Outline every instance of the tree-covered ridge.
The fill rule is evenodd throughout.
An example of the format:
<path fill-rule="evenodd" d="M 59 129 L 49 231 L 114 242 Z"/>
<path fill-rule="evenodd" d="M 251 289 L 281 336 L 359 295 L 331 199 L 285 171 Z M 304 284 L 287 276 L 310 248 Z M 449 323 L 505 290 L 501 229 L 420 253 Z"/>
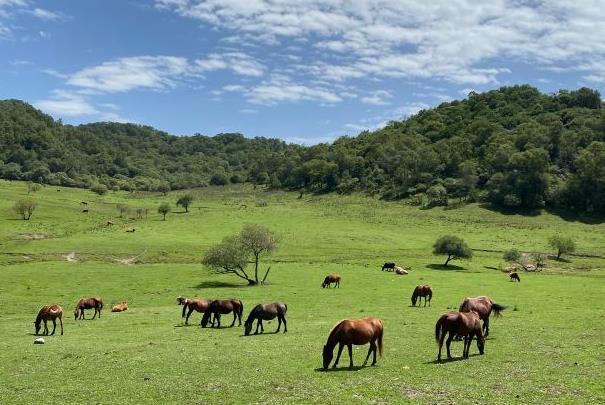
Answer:
<path fill-rule="evenodd" d="M 88 187 L 101 183 L 113 189 L 164 190 L 248 181 L 270 187 L 320 192 L 347 192 L 360 190 L 394 199 L 411 197 L 425 206 L 446 204 L 453 199 L 457 201 L 482 200 L 506 207 L 533 208 L 547 206 L 583 211 L 605 212 L 605 119 L 599 92 L 585 88 L 544 95 L 532 86 L 506 87 L 480 94 L 472 93 L 464 100 L 445 103 L 402 121 L 393 122 L 376 132 L 364 132 L 355 137 L 343 137 L 330 144 L 303 147 L 265 138 L 246 138 L 239 134 L 223 134 L 212 137 L 202 136 L 176 137 L 146 126 L 129 124 L 101 123 L 76 126 L 63 125 L 21 101 L 9 100 L 0 102 L 0 176 L 4 178 L 29 180 L 47 183 Z"/>

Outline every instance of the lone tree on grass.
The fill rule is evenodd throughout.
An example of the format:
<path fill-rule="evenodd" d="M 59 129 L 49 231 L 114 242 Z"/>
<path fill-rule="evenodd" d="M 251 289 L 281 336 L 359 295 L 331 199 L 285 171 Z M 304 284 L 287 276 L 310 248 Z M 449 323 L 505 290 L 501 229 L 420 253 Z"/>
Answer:
<path fill-rule="evenodd" d="M 522 263 L 522 254 L 516 249 L 512 248 L 504 252 L 503 257 L 503 259 L 507 262 L 514 263 L 520 265 L 525 270 L 527 270 L 526 266 Z"/>
<path fill-rule="evenodd" d="M 29 220 L 37 206 L 36 202 L 30 199 L 24 199 L 17 201 L 13 207 L 13 210 L 22 217 L 23 220 Z"/>
<path fill-rule="evenodd" d="M 575 242 L 570 237 L 566 237 L 558 235 L 554 235 L 549 240 L 549 245 L 558 252 L 556 257 L 558 261 L 562 255 L 572 253 L 576 250 Z"/>
<path fill-rule="evenodd" d="M 268 267 L 262 279 L 259 279 L 259 263 L 261 257 L 274 251 L 278 245 L 278 238 L 267 228 L 261 225 L 245 225 L 238 235 L 226 238 L 217 245 L 211 248 L 204 256 L 202 260 L 203 264 L 218 273 L 225 274 L 233 274 L 248 281 L 249 285 L 263 284 L 267 278 L 271 267 Z M 246 268 L 249 262 L 254 263 L 254 272 L 253 276 L 249 276 L 246 272 Z"/>
<path fill-rule="evenodd" d="M 443 266 L 447 266 L 450 260 L 455 259 L 470 259 L 473 255 L 472 251 L 464 241 L 464 240 L 456 236 L 451 235 L 447 235 L 438 239 L 433 246 L 433 253 L 436 255 L 442 255 L 444 254 L 448 256 Z"/>
<path fill-rule="evenodd" d="M 165 202 L 163 204 L 162 202 L 158 208 L 158 214 L 159 212 L 162 216 L 163 214 L 163 220 L 167 219 L 166 218 L 166 215 L 171 212 L 171 205 Z"/>
<path fill-rule="evenodd" d="M 42 186 L 38 183 L 37 183 L 30 181 L 28 182 L 27 183 L 27 193 L 29 194 L 32 192 L 36 192 L 40 190 Z"/>
<path fill-rule="evenodd" d="M 176 205 L 184 208 L 186 213 L 188 213 L 188 207 L 190 206 L 194 199 L 192 195 L 190 194 L 185 194 L 178 199 Z"/>
<path fill-rule="evenodd" d="M 90 190 L 93 192 L 101 196 L 105 195 L 108 191 L 108 187 L 103 184 L 96 184 L 92 186 L 91 185 Z"/>

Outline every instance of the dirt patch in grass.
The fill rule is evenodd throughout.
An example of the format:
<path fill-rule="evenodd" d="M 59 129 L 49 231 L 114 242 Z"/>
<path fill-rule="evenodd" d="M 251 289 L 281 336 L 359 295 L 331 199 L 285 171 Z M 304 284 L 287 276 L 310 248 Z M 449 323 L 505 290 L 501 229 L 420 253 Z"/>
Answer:
<path fill-rule="evenodd" d="M 138 257 L 134 256 L 133 257 L 123 258 L 119 258 L 113 259 L 113 262 L 116 263 L 126 265 L 133 265 L 138 263 L 139 262 Z"/>
<path fill-rule="evenodd" d="M 67 262 L 74 263 L 75 263 L 79 262 L 79 258 L 76 252 L 71 252 L 63 256 Z"/>
<path fill-rule="evenodd" d="M 23 234 L 19 234 L 17 238 L 17 239 L 22 240 L 44 240 L 49 238 L 51 237 L 47 234 L 43 233 L 27 233 Z"/>

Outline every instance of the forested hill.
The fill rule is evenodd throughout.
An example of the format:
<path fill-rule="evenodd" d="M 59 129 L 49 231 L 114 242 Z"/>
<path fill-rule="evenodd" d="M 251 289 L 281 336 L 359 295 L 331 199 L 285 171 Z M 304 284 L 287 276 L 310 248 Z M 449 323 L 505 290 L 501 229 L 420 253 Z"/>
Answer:
<path fill-rule="evenodd" d="M 266 138 L 246 138 L 239 134 L 222 134 L 212 137 L 203 136 L 175 137 L 147 126 L 112 123 L 98 123 L 78 126 L 64 125 L 23 102 L 15 100 L 0 101 L 0 177 L 59 185 L 116 189 L 131 190 L 165 190 L 243 182 L 264 184 L 269 187 L 321 192 L 339 192 L 364 191 L 390 199 L 410 198 L 425 206 L 480 200 L 507 207 L 530 208 L 549 206 L 573 210 L 605 213 L 605 120 L 600 93 L 586 88 L 544 95 L 531 86 L 512 86 L 480 94 L 471 93 L 466 100 L 449 102 L 373 132 L 364 132 L 353 138 L 343 137 L 333 143 L 304 147 Z"/>

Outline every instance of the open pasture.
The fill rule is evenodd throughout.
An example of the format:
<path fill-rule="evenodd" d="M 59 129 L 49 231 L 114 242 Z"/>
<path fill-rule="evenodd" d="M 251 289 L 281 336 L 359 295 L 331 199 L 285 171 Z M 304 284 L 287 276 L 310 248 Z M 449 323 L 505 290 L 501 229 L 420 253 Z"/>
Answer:
<path fill-rule="evenodd" d="M 27 193 L 24 183 L 0 181 L 0 397 L 3 403 L 284 403 L 393 403 L 415 401 L 426 403 L 603 403 L 605 399 L 605 305 L 602 298 L 605 285 L 605 225 L 563 219 L 547 213 L 537 216 L 506 215 L 473 205 L 454 210 L 425 210 L 359 196 L 303 196 L 287 193 L 268 193 L 246 187 L 208 188 L 194 191 L 196 198 L 188 214 L 173 211 L 164 222 L 156 211 L 160 201 L 175 202 L 178 195 L 111 193 L 101 198 L 88 191 L 47 186 L 30 196 L 40 203 L 30 221 L 19 220 L 9 207 Z M 272 267 L 268 285 L 250 288 L 238 278 L 211 274 L 198 263 L 203 252 L 209 246 L 238 231 L 244 223 L 262 223 L 278 233 L 282 240 L 278 251 L 261 262 Z M 465 296 L 489 295 L 499 304 L 508 305 L 503 317 L 492 321 L 483 357 L 472 343 L 469 360 L 436 363 L 435 323 L 441 314 L 456 309 Z M 275 335 L 276 321 L 265 323 L 265 335 L 244 337 L 244 328 L 200 329 L 200 313 L 193 313 L 188 327 L 183 326 L 177 295 L 208 298 L 240 298 L 244 304 L 244 320 L 256 303 L 280 301 L 287 303 L 288 333 Z M 367 352 L 367 346 L 354 348 L 355 369 L 349 370 L 345 349 L 338 371 L 321 372 L 321 351 L 331 328 L 341 319 L 375 316 L 385 321 L 384 356 L 375 367 L 359 368 Z M 579 253 L 567 262 L 550 261 L 542 273 L 521 273 L 521 283 L 514 283 L 498 269 L 503 250 L 513 247 L 523 251 L 548 251 L 547 238 L 558 232 L 574 237 Z M 65 336 L 47 337 L 45 345 L 33 345 L 33 321 L 40 306 L 56 302 L 64 307 Z M 461 235 L 476 252 L 472 261 L 452 261 L 450 270 L 441 268 L 444 258 L 431 255 L 432 242 L 443 234 Z M 101 296 L 106 304 L 101 319 L 74 321 L 73 310 L 78 297 Z M 417 284 L 431 284 L 434 293 L 430 307 L 411 308 L 410 295 Z M 147 218 L 119 218 L 117 204 L 149 208 Z M 409 275 L 401 276 L 379 270 L 386 260 L 413 267 Z M 331 272 L 342 275 L 340 288 L 321 289 L 322 279 Z M 129 311 L 110 314 L 110 305 L 128 300 Z M 462 342 L 452 343 L 454 358 L 462 355 Z M 127 259 L 138 262 L 132 266 L 115 261 Z M 86 201 L 89 213 L 83 213 L 79 202 Z M 228 327 L 232 317 L 225 315 L 222 324 Z"/>

